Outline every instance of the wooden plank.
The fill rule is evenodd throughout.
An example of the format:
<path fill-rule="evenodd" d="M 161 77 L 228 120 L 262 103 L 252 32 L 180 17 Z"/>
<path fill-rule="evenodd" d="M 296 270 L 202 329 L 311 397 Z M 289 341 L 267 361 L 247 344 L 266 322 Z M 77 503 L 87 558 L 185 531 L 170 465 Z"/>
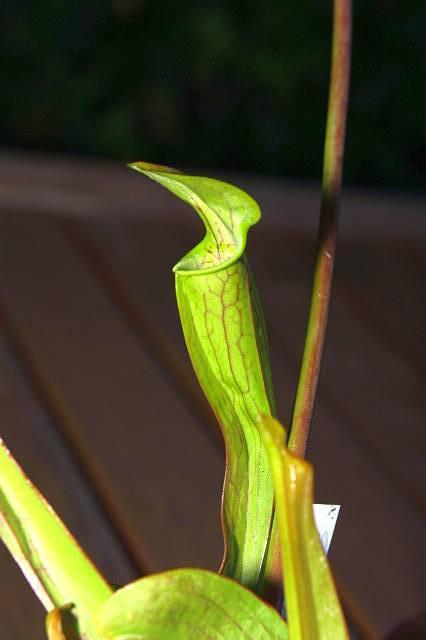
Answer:
<path fill-rule="evenodd" d="M 400 481 L 406 484 L 406 468 L 410 469 L 411 484 L 422 486 L 426 479 L 426 472 L 422 458 L 426 444 L 419 420 L 424 408 L 419 382 L 409 360 L 402 360 L 398 351 L 392 344 L 382 344 L 382 336 L 358 320 L 356 304 L 348 308 L 346 297 L 342 300 L 345 283 L 338 271 L 337 278 L 341 283 L 337 290 L 331 329 L 335 341 L 326 352 L 322 390 L 329 398 L 328 402 L 341 415 L 353 414 L 353 410 L 347 406 L 347 398 L 334 390 L 334 380 L 341 378 L 342 372 L 350 376 L 349 386 L 357 398 L 357 415 L 359 419 L 370 412 L 377 428 L 386 432 L 371 432 L 371 447 L 378 439 L 383 444 L 382 455 L 395 462 L 400 470 Z M 175 345 L 185 366 L 189 366 L 182 339 L 176 329 L 178 320 L 174 296 L 170 286 L 172 280 L 167 253 L 175 259 L 197 240 L 193 230 L 182 228 L 181 224 L 170 224 L 170 235 L 173 239 L 173 250 L 170 242 L 163 240 L 164 262 L 160 262 L 149 248 L 160 246 L 161 226 L 145 225 L 129 225 L 127 233 L 124 226 L 105 221 L 99 224 L 93 223 L 99 244 L 121 272 L 123 285 L 129 288 L 132 298 L 138 300 L 139 307 L 149 299 L 150 316 L 157 326 L 164 326 L 163 333 L 171 345 Z M 258 240 L 259 251 L 254 262 L 258 265 L 256 272 L 265 283 L 265 288 L 273 286 L 270 303 L 273 308 L 273 300 L 280 301 L 282 295 L 286 302 L 286 325 L 283 329 L 289 345 L 295 345 L 291 358 L 296 363 L 302 348 L 310 284 L 309 264 L 312 260 L 309 243 L 303 238 L 295 239 L 284 233 L 270 249 L 268 234 Z M 284 394 L 288 400 L 283 414 L 288 421 L 294 389 L 294 382 L 297 365 L 293 364 L 291 376 L 286 377 Z M 389 411 L 388 425 L 381 419 L 383 408 L 392 396 L 394 409 L 397 403 L 393 387 L 400 395 L 400 407 L 405 411 L 401 422 L 401 412 Z M 366 278 L 362 288 L 367 296 L 369 282 Z M 276 305 L 271 311 L 271 318 L 277 318 Z M 365 385 L 366 371 L 370 378 L 370 385 Z M 281 295 L 280 288 L 285 280 L 286 288 Z M 156 267 L 156 279 L 149 277 Z M 165 317 L 174 319 L 165 326 Z M 374 299 L 376 292 L 375 288 L 370 296 Z M 400 441 L 405 438 L 402 452 Z M 292 251 L 287 251 L 287 246 L 294 246 Z M 340 252 L 345 254 L 345 245 Z M 422 509 L 422 500 L 417 498 Z M 387 317 L 387 306 L 383 312 Z"/>
<path fill-rule="evenodd" d="M 426 321 L 426 308 L 422 294 L 426 272 L 426 261 L 417 258 L 425 252 L 416 236 L 398 236 L 379 242 L 373 242 L 368 238 L 363 242 L 351 242 L 348 238 L 339 254 L 338 263 L 339 285 L 339 295 L 357 307 L 358 315 L 365 317 L 366 321 L 377 326 L 377 333 L 394 350 L 399 349 L 402 356 L 412 361 L 416 366 L 420 374 L 424 376 L 426 360 L 426 344 L 421 338 Z"/>
<path fill-rule="evenodd" d="M 371 440 L 355 438 L 357 422 L 353 423 L 347 403 L 342 407 L 338 404 L 339 394 L 328 395 L 325 375 L 321 388 L 321 404 L 316 415 L 312 453 L 315 457 L 315 435 L 326 433 L 329 422 L 333 423 L 335 429 L 347 428 L 346 421 L 352 421 L 352 433 L 345 431 L 344 442 L 347 452 L 347 463 L 341 472 L 349 468 L 357 469 L 361 488 L 359 493 L 367 499 L 367 508 L 357 502 L 355 512 L 354 532 L 340 531 L 346 519 L 339 524 L 337 544 L 332 552 L 339 570 L 343 567 L 343 576 L 349 576 L 349 585 L 370 611 L 371 592 L 364 593 L 363 576 L 368 575 L 370 591 L 374 583 L 370 576 L 377 576 L 379 594 L 383 588 L 381 567 L 386 561 L 393 566 L 393 582 L 401 590 L 408 579 L 408 594 L 413 597 L 410 605 L 398 596 L 398 606 L 394 607 L 393 595 L 389 593 L 389 584 L 385 585 L 383 601 L 373 613 L 383 629 L 393 625 L 391 621 L 412 613 L 424 589 L 424 582 L 418 580 L 418 573 L 410 571 L 413 554 L 413 545 L 418 543 L 419 524 L 412 512 L 406 517 L 400 508 L 401 498 L 395 495 L 394 477 L 374 462 L 377 458 L 377 450 L 371 455 Z M 69 213 L 76 217 L 85 214 L 97 215 L 101 211 L 120 221 L 124 216 L 167 223 L 167 234 L 172 237 L 169 244 L 170 265 L 187 250 L 199 236 L 197 225 L 190 228 L 185 224 L 170 225 L 173 215 L 191 216 L 185 208 L 156 187 L 136 176 L 124 177 L 124 171 L 110 166 L 43 159 L 31 159 L 23 166 L 22 157 L 17 157 L 14 166 L 7 157 L 1 161 L 0 202 L 8 201 L 16 212 L 23 207 L 34 214 L 34 208 L 63 215 Z M 374 266 L 374 247 L 379 246 L 385 261 L 391 260 L 393 268 L 399 245 L 392 245 L 396 233 L 417 239 L 425 235 L 424 199 L 358 191 L 345 195 L 341 237 L 350 239 L 348 247 L 353 248 L 356 256 L 362 254 L 364 242 L 367 246 L 364 256 L 371 260 L 370 266 Z M 139 229 L 139 237 L 129 242 L 129 233 L 118 224 L 111 227 L 119 235 L 110 246 L 123 245 L 120 250 L 127 261 L 130 246 L 135 254 L 131 269 L 125 269 L 124 280 L 130 276 L 134 290 L 133 300 L 146 299 L 146 295 L 155 302 L 150 308 L 157 326 L 168 338 L 168 344 L 175 348 L 180 365 L 189 371 L 181 337 L 177 327 L 174 301 L 170 286 L 171 275 L 167 269 L 162 271 L 163 257 L 155 256 L 154 243 L 163 231 L 158 225 L 156 235 L 145 231 L 147 227 L 136 224 L 131 230 Z M 264 216 L 263 226 L 274 230 L 279 248 L 274 250 L 267 237 L 261 241 L 258 231 L 249 245 L 254 248 L 254 258 L 260 257 L 258 238 L 260 243 L 264 242 L 270 258 L 276 250 L 280 265 L 287 247 L 300 251 L 300 231 L 306 229 L 313 231 L 316 225 L 318 190 L 316 186 L 295 185 L 282 181 L 246 180 L 249 191 L 258 197 L 263 206 Z M 288 296 L 291 286 L 302 288 L 309 287 L 309 277 L 299 275 L 300 258 L 288 262 L 287 282 L 283 288 L 277 287 L 266 306 L 268 317 L 278 325 L 273 331 L 274 354 L 279 351 L 280 357 L 274 366 L 279 395 L 280 415 L 288 419 L 303 335 L 308 291 L 302 296 Z M 352 319 L 352 299 L 367 284 L 371 293 L 374 288 L 366 275 L 371 273 L 370 268 L 361 273 L 347 250 L 348 266 L 336 289 L 343 315 L 339 315 L 336 327 L 340 327 L 342 317 L 364 326 L 354 334 L 362 338 L 367 324 L 366 336 L 373 332 L 386 351 L 389 340 L 380 335 L 381 310 L 375 314 L 378 323 L 372 327 L 370 310 L 372 306 L 371 295 L 364 297 L 366 313 L 361 314 L 359 308 Z M 381 286 L 379 278 L 376 290 L 377 306 L 382 307 L 389 326 L 401 336 L 400 329 L 404 331 L 404 339 L 409 346 L 415 346 L 418 321 L 418 306 L 413 309 L 410 326 L 402 322 L 401 308 L 412 308 L 410 290 L 415 296 L 418 285 L 411 287 L 416 274 L 412 271 L 412 277 L 401 279 L 404 289 L 402 294 L 403 304 L 393 309 L 388 306 L 392 299 L 392 284 L 387 289 L 386 299 L 380 298 Z M 323 492 L 321 483 L 325 483 L 324 499 L 329 499 L 323 473 L 329 475 L 331 489 L 336 476 L 328 445 L 326 451 L 318 455 L 317 476 L 319 493 Z M 374 522 L 377 526 L 375 541 L 378 546 L 374 551 L 369 550 L 367 571 L 359 560 L 369 539 L 359 523 L 361 511 L 363 523 Z M 270 281 L 279 278 L 272 260 L 272 270 L 268 267 L 263 274 L 257 269 L 260 288 L 264 295 Z M 381 544 L 380 535 L 386 531 L 382 522 L 382 510 L 394 513 L 393 524 L 385 518 L 384 523 L 390 528 L 392 541 Z M 348 556 L 346 538 L 351 535 L 356 542 L 359 530 L 362 547 L 357 555 Z M 335 367 L 326 362 L 328 368 L 339 381 L 347 359 L 355 354 L 347 353 Z M 302 243 L 302 263 L 311 264 L 311 256 L 307 243 Z M 412 373 L 405 377 L 400 370 L 395 379 L 407 389 Z M 404 257 L 388 280 L 396 286 L 400 265 L 409 263 Z M 399 545 L 402 520 L 408 533 L 407 543 Z M 385 235 L 391 239 L 392 251 L 385 250 L 381 239 Z M 280 235 L 283 229 L 297 231 L 297 236 Z M 344 485 L 347 495 L 352 496 L 353 482 Z M 398 358 L 404 360 L 408 351 L 398 350 Z M 345 509 L 352 508 L 352 498 L 345 502 Z M 138 348 L 144 351 L 142 339 L 137 338 Z M 338 265 L 342 264 L 342 246 L 339 250 Z M 351 457 L 353 449 L 359 450 L 354 462 Z M 376 382 L 380 376 L 380 369 L 375 369 Z M 395 455 L 391 455 L 391 466 L 394 470 Z M 245 182 L 243 178 L 234 181 L 244 186 Z M 376 483 L 376 473 L 380 474 L 381 482 Z M 387 273 L 383 269 L 379 271 L 385 279 Z M 191 416 L 195 416 L 186 404 L 186 409 Z M 170 291 L 164 299 L 163 291 Z M 119 508 L 122 515 L 127 509 Z M 142 311 L 147 311 L 143 301 Z"/>
<path fill-rule="evenodd" d="M 424 503 L 417 487 L 424 479 L 424 469 L 420 461 L 425 444 L 420 427 L 423 411 L 419 383 L 411 364 L 385 348 L 377 336 L 359 323 L 357 317 L 341 303 L 338 294 L 333 303 L 323 372 L 309 455 L 316 468 L 318 501 L 342 503 L 343 510 L 331 556 L 338 573 L 358 597 L 381 632 L 387 631 L 399 621 L 421 609 L 425 596 L 425 536 Z M 282 359 L 282 366 L 290 368 L 302 351 L 310 284 L 310 244 L 302 241 L 295 250 L 296 239 L 283 233 L 267 236 L 255 256 L 256 270 L 269 324 L 272 345 L 278 344 L 275 354 Z M 281 415 L 289 415 L 289 401 L 278 398 Z M 280 364 L 275 362 L 276 379 L 280 379 Z"/>
<path fill-rule="evenodd" d="M 119 221 L 115 217 L 80 221 L 74 227 L 82 237 L 87 236 L 98 251 L 98 260 L 108 264 L 119 280 L 124 296 L 133 302 L 142 315 L 149 318 L 154 325 L 160 328 L 163 338 L 171 348 L 175 349 L 182 366 L 194 378 L 192 367 L 185 346 L 176 303 L 173 266 L 188 250 L 198 242 L 203 232 L 201 222 L 186 208 L 186 215 L 170 219 L 166 230 L 162 223 L 131 220 Z M 104 277 L 102 284 L 112 294 L 108 282 Z M 67 230 L 61 226 L 67 236 Z"/>
<path fill-rule="evenodd" d="M 31 479 L 47 498 L 109 581 L 118 584 L 126 583 L 135 577 L 116 541 L 68 453 L 55 430 L 54 426 L 36 400 L 4 339 L 0 339 L 1 436 Z M 0 622 L 0 638 L 44 638 L 44 610 L 5 548 L 0 546 L 0 574 L 7 589 L 3 589 Z"/>
<path fill-rule="evenodd" d="M 124 165 L 112 162 L 33 153 L 8 152 L 0 153 L 0 206 L 10 211 L 36 213 L 51 213 L 57 216 L 72 216 L 79 218 L 101 214 L 120 218 L 133 217 L 165 222 L 169 222 L 170 217 L 184 214 L 186 206 L 154 184 L 133 172 Z M 341 237 L 348 235 L 362 237 L 367 234 L 379 236 L 405 233 L 424 238 L 426 234 L 425 218 L 426 200 L 424 196 L 400 193 L 379 192 L 369 189 L 346 189 L 343 198 L 343 214 L 341 224 Z M 216 177 L 234 183 L 246 189 L 260 203 L 264 215 L 262 225 L 271 228 L 315 233 L 319 208 L 320 188 L 318 183 L 303 182 L 280 178 L 270 178 L 221 173 Z M 189 173 L 214 176 L 214 172 L 193 168 Z"/>
<path fill-rule="evenodd" d="M 353 430 L 364 435 L 367 448 L 386 473 L 392 469 L 403 495 L 426 514 L 426 504 L 420 487 L 426 486 L 426 472 L 424 461 L 426 450 L 426 437 L 421 426 L 425 408 L 421 382 L 409 358 L 403 358 L 393 344 L 384 344 L 380 333 L 358 318 L 356 303 L 348 307 L 346 298 L 341 301 L 340 286 L 332 303 L 329 332 L 320 391 L 321 397 L 339 419 L 353 425 Z M 280 237 L 276 234 L 266 241 L 256 256 L 257 272 L 264 282 L 265 302 L 271 309 L 271 327 L 275 325 L 275 335 L 283 331 L 289 345 L 295 345 L 294 357 L 301 353 L 311 277 L 309 271 L 309 244 L 300 239 L 298 249 L 294 251 L 295 241 L 284 234 Z M 282 326 L 278 319 L 285 315 L 296 320 Z M 363 284 L 364 291 L 369 292 L 369 281 L 367 277 Z M 345 254 L 345 243 L 339 251 Z"/>
<path fill-rule="evenodd" d="M 370 455 L 345 428 L 346 409 L 341 423 L 341 414 L 335 415 L 334 398 L 316 414 L 312 454 L 317 470 L 318 497 L 324 501 L 341 500 L 345 506 L 338 532 L 339 542 L 331 553 L 339 574 L 356 594 L 374 622 L 383 630 L 388 629 L 401 618 L 413 612 L 423 597 L 418 559 L 413 550 L 423 543 L 425 530 L 422 520 L 395 492 L 393 482 L 383 475 L 383 469 L 375 464 Z M 155 252 L 163 233 L 162 246 L 164 261 L 171 262 L 185 252 L 197 238 L 197 229 L 171 222 L 168 226 L 166 238 L 160 226 L 156 229 L 150 225 L 133 223 L 129 226 L 103 222 L 91 225 L 92 235 L 114 266 L 128 295 L 145 310 L 148 303 L 153 318 L 171 344 L 175 344 L 184 364 L 183 345 L 176 322 L 175 304 L 169 285 L 171 274 L 163 266 Z M 266 232 L 263 238 L 257 238 L 255 252 L 256 272 L 271 329 L 275 376 L 280 390 L 278 401 L 280 415 L 288 419 L 303 337 L 310 284 L 307 255 L 300 261 L 300 248 L 294 251 L 294 243 L 299 241 L 306 252 L 306 240 L 278 236 L 277 241 L 271 243 L 271 237 Z M 337 358 L 332 369 L 328 366 L 329 385 L 340 379 L 347 368 L 346 359 Z M 347 334 L 340 334 L 337 350 L 344 348 L 343 339 L 351 343 L 358 328 L 353 319 Z M 410 539 L 410 545 L 401 545 L 402 529 L 394 520 L 407 523 L 404 535 Z M 368 348 L 373 348 L 375 357 L 382 358 L 373 338 L 367 332 Z M 155 268 L 157 285 L 151 281 L 152 289 L 148 298 L 150 275 Z M 356 494 L 352 475 L 346 472 L 352 468 L 357 476 Z M 360 395 L 365 380 L 361 376 L 356 384 Z M 376 581 L 366 585 L 366 576 L 376 576 Z M 349 344 L 348 358 L 357 355 Z M 389 562 L 395 579 L 389 582 Z M 338 463 L 333 460 L 336 451 L 341 451 Z M 376 373 L 376 384 L 380 376 L 380 366 Z M 357 554 L 347 553 L 353 548 L 357 549 Z M 365 527 L 366 521 L 372 524 L 370 530 Z M 360 561 L 360 557 L 365 557 L 365 566 Z M 393 464 L 397 452 L 393 449 Z M 376 601 L 380 593 L 381 604 Z M 344 306 L 340 313 L 346 313 Z"/>
<path fill-rule="evenodd" d="M 369 636 L 365 635 L 366 636 L 363 635 L 362 637 L 371 637 L 373 636 Z M 17 627 L 13 627 L 14 629 Z"/>
<path fill-rule="evenodd" d="M 161 329 L 157 321 L 157 312 L 161 310 L 154 300 L 158 297 L 158 289 L 163 289 L 160 298 L 166 296 L 171 315 L 175 322 L 175 327 L 180 326 L 176 306 L 171 303 L 174 296 L 173 277 L 165 262 L 157 264 L 154 278 L 148 266 L 138 274 L 134 284 L 144 293 L 136 299 L 126 291 L 126 285 L 111 263 L 105 257 L 106 246 L 97 241 L 103 234 L 102 230 L 103 224 L 97 225 L 84 224 L 69 220 L 60 220 L 55 223 L 81 260 L 92 273 L 128 324 L 129 328 L 147 352 L 158 364 L 172 386 L 199 425 L 204 428 L 214 447 L 223 450 L 223 440 L 214 415 L 207 403 L 189 365 L 189 359 L 184 346 L 183 336 L 176 342 L 171 343 L 169 338 Z M 121 226 L 114 225 L 115 233 L 119 239 Z M 150 300 L 145 306 L 142 300 Z M 107 241 L 108 233 L 103 240 Z"/>
<path fill-rule="evenodd" d="M 426 529 L 423 519 L 415 513 L 397 496 L 380 469 L 365 456 L 364 451 L 349 437 L 344 424 L 339 423 L 328 413 L 318 406 L 309 452 L 309 457 L 315 467 L 316 501 L 342 504 L 342 510 L 330 554 L 331 563 L 339 579 L 349 586 L 374 624 L 383 634 L 389 631 L 400 621 L 415 614 L 423 608 L 425 599 L 425 549 Z"/>
<path fill-rule="evenodd" d="M 0 263 L 0 294 L 40 372 L 49 383 L 52 398 L 60 408 L 70 431 L 98 483 L 123 523 L 128 540 L 152 569 L 158 570 L 177 565 L 197 565 L 217 568 L 221 553 L 219 510 L 224 458 L 215 450 L 176 396 L 161 373 L 128 330 L 126 323 L 47 218 L 4 216 L 0 220 L 2 244 Z"/>

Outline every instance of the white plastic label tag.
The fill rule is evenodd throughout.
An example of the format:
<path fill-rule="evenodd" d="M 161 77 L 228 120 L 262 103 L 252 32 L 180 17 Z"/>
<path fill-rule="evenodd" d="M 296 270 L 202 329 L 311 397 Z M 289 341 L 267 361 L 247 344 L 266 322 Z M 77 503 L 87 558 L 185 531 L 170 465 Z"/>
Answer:
<path fill-rule="evenodd" d="M 314 504 L 313 509 L 315 522 L 325 553 L 328 553 L 337 520 L 340 510 L 340 505 L 322 504 Z"/>

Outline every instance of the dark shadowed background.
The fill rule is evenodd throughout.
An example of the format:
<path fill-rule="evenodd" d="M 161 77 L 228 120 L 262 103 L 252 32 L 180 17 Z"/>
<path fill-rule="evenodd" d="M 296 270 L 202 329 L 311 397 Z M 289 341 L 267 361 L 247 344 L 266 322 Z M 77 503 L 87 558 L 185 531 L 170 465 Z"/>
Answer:
<path fill-rule="evenodd" d="M 318 178 L 320 171 L 328 79 L 330 40 L 330 2 L 229 0 L 223 1 L 83 0 L 3 0 L 0 7 L 1 55 L 0 137 L 3 146 L 125 159 L 148 159 L 157 162 L 250 171 L 296 177 Z M 385 0 L 357 0 L 354 10 L 354 56 L 346 167 L 347 180 L 352 183 L 396 187 L 423 188 L 426 153 L 426 106 L 424 80 L 426 6 L 423 1 Z"/>

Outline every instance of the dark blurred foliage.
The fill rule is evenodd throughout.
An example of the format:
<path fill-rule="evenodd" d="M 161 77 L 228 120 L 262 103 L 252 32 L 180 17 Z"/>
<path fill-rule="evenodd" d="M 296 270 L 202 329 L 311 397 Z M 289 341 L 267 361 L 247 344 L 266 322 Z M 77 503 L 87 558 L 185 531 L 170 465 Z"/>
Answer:
<path fill-rule="evenodd" d="M 190 165 L 318 178 L 320 174 L 328 83 L 330 49 L 331 1 L 243 0 L 177 1 L 163 0 L 4 0 L 0 3 L 1 57 L 0 133 L 2 146 Z M 425 68 L 426 1 L 422 0 L 355 0 L 353 79 L 347 145 L 346 176 L 352 182 L 400 187 L 422 187 L 426 163 Z"/>

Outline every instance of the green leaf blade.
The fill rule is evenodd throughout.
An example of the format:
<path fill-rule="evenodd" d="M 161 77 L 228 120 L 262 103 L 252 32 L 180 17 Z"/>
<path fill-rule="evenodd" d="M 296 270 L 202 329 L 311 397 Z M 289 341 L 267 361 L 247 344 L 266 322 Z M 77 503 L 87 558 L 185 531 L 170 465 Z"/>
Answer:
<path fill-rule="evenodd" d="M 47 611 L 73 604 L 72 615 L 75 622 L 74 637 L 79 638 L 96 638 L 91 620 L 94 609 L 108 597 L 112 591 L 50 506 L 29 480 L 0 439 L 0 536 L 24 574 Z"/>
<path fill-rule="evenodd" d="M 272 415 L 275 411 L 267 339 L 262 311 L 252 276 L 244 252 L 249 228 L 260 220 L 260 209 L 252 198 L 235 186 L 211 179 L 177 173 L 169 169 L 136 162 L 132 167 L 158 182 L 194 208 L 204 222 L 206 233 L 204 239 L 175 266 L 177 302 L 187 348 L 198 380 L 220 424 L 224 437 L 227 459 L 222 508 L 222 516 L 225 550 L 222 572 L 255 591 L 259 590 L 273 511 L 273 490 L 267 458 L 259 434 L 257 424 L 261 414 Z"/>
<path fill-rule="evenodd" d="M 318 535 L 313 516 L 313 471 L 311 465 L 304 460 L 289 453 L 285 446 L 285 432 L 281 425 L 272 417 L 264 417 L 259 427 L 269 458 L 274 485 L 284 579 L 284 588 L 290 640 L 304 640 L 311 638 L 318 640 L 350 640 L 328 563 Z"/>
<path fill-rule="evenodd" d="M 288 640 L 287 627 L 275 611 L 237 583 L 208 571 L 196 569 L 178 569 L 144 578 L 118 591 L 107 600 L 96 613 L 98 634 L 105 640 L 187 640 L 191 638 L 199 640 Z"/>

